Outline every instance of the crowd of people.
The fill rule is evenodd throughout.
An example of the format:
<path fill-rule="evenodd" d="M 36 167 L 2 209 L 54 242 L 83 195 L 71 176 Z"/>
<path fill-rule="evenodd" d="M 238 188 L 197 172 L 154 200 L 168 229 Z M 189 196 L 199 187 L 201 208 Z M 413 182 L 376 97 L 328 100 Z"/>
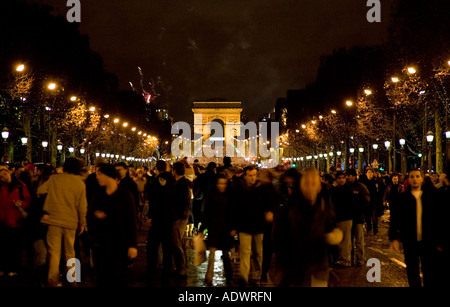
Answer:
<path fill-rule="evenodd" d="M 205 166 L 182 159 L 172 164 L 160 159 L 151 170 L 146 167 L 137 169 L 123 162 L 112 165 L 101 158 L 88 170 L 80 159 L 69 157 L 61 168 L 44 165 L 34 166 L 27 161 L 12 167 L 0 165 L 0 277 L 15 277 L 24 265 L 33 269 L 33 284 L 40 286 L 59 286 L 66 282 L 60 273 L 69 259 L 80 259 L 94 269 L 97 286 L 127 285 L 126 272 L 138 254 L 137 241 L 138 233 L 149 230 L 146 245 L 147 278 L 151 280 L 170 278 L 186 279 L 188 274 L 186 236 L 197 236 L 204 240 L 209 251 L 205 285 L 213 286 L 215 253 L 220 249 L 227 285 L 233 281 L 232 259 L 239 259 L 239 286 L 258 286 L 269 279 L 278 286 L 328 286 L 330 267 L 365 266 L 364 233 L 378 235 L 379 218 L 389 209 L 390 214 L 389 239 L 394 250 L 404 252 L 409 286 L 421 286 L 420 270 L 426 286 L 448 284 L 444 277 L 448 272 L 445 262 L 449 257 L 449 232 L 444 220 L 448 215 L 449 184 L 448 173 L 425 175 L 419 170 L 412 170 L 407 174 L 387 174 L 368 167 L 361 173 L 354 169 L 332 171 L 326 175 L 313 168 L 300 171 L 280 165 L 272 169 L 258 169 L 253 166 L 234 167 L 227 156 L 220 167 L 212 162 Z M 76 286 L 76 271 L 68 285 Z"/>

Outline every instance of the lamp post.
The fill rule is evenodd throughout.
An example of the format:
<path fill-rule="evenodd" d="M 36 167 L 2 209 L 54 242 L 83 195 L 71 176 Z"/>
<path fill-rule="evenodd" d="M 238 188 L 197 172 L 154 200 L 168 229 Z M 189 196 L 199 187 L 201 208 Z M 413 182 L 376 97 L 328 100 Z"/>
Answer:
<path fill-rule="evenodd" d="M 432 143 L 434 139 L 434 136 L 432 132 L 430 131 L 429 131 L 426 136 L 426 139 L 429 144 L 428 149 L 428 172 L 431 173 L 432 169 Z"/>
<path fill-rule="evenodd" d="M 387 158 L 388 162 L 388 172 L 391 173 L 392 171 L 392 165 L 390 153 L 390 141 L 385 141 L 384 144 L 388 152 Z"/>
<path fill-rule="evenodd" d="M 42 147 L 44 148 L 43 153 L 43 159 L 42 159 L 45 164 L 46 161 L 46 155 L 47 157 L 46 151 L 48 146 L 48 142 L 46 141 L 42 141 Z"/>
<path fill-rule="evenodd" d="M 354 163 L 354 156 L 355 148 L 351 148 L 349 149 L 351 156 L 350 161 L 351 159 L 352 168 L 355 168 Z"/>
<path fill-rule="evenodd" d="M 449 146 L 450 140 L 450 129 L 447 129 L 445 133 L 446 141 L 446 168 L 447 170 L 449 166 L 450 154 L 450 144 Z"/>
<path fill-rule="evenodd" d="M 401 147 L 401 170 L 402 174 L 406 174 L 407 170 L 407 166 L 406 155 L 405 148 L 404 146 L 406 142 L 405 139 L 401 138 L 400 140 L 399 138 L 399 143 Z"/>
<path fill-rule="evenodd" d="M 364 151 L 364 148 L 363 147 L 359 147 L 358 150 L 358 168 L 360 171 L 361 173 L 362 171 L 362 155 Z"/>
<path fill-rule="evenodd" d="M 21 140 L 22 145 L 24 146 L 22 150 L 22 154 L 23 158 L 26 158 L 26 148 L 28 140 L 28 138 L 26 137 L 22 137 Z"/>
<path fill-rule="evenodd" d="M 74 148 L 73 147 L 69 147 L 68 149 L 71 155 L 73 155 L 74 151 Z"/>

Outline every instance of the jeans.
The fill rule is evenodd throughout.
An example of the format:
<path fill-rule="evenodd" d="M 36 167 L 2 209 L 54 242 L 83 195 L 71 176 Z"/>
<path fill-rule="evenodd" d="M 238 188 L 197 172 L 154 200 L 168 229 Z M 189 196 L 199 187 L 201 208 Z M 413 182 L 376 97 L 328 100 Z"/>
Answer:
<path fill-rule="evenodd" d="M 185 244 L 183 240 L 184 236 L 185 236 L 187 223 L 188 219 L 180 219 L 173 222 L 172 229 L 172 248 L 174 265 L 176 269 L 180 275 L 187 275 L 187 261 Z"/>
<path fill-rule="evenodd" d="M 363 265 L 364 263 L 364 233 L 363 224 L 353 224 L 352 229 L 352 253 L 352 259 L 355 258 L 355 263 L 359 265 Z"/>
<path fill-rule="evenodd" d="M 348 220 L 346 221 L 342 221 L 337 223 L 337 227 L 342 230 L 343 234 L 343 238 L 341 242 L 340 242 L 338 246 L 339 250 L 339 264 L 347 266 L 351 266 L 351 262 L 352 240 L 352 226 L 353 222 L 352 220 Z"/>
<path fill-rule="evenodd" d="M 59 267 L 61 259 L 61 242 L 63 241 L 65 261 L 67 262 L 70 258 L 75 258 L 74 241 L 75 243 L 76 230 L 50 225 L 49 224 L 47 235 L 47 239 L 49 262 L 48 283 L 50 287 L 57 287 L 59 280 L 59 273 L 60 275 Z"/>
<path fill-rule="evenodd" d="M 239 250 L 240 262 L 240 274 L 243 281 L 247 284 L 249 280 L 250 269 L 251 261 L 251 254 L 253 249 L 254 262 L 253 271 L 255 280 L 259 281 L 261 279 L 263 256 L 263 240 L 264 234 L 249 234 L 240 232 L 239 234 L 240 246 Z"/>

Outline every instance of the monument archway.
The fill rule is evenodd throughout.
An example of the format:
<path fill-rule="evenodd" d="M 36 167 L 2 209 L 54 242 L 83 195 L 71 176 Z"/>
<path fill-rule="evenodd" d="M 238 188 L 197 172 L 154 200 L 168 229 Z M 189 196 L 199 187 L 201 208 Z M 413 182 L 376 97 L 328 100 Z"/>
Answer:
<path fill-rule="evenodd" d="M 203 141 L 211 136 L 204 134 L 204 127 L 212 122 L 224 123 L 223 137 L 224 147 L 230 139 L 230 137 L 237 137 L 240 133 L 241 126 L 239 124 L 241 120 L 241 113 L 242 111 L 241 102 L 234 102 L 220 101 L 218 102 L 194 102 L 192 109 L 194 116 L 194 140 L 198 140 L 201 136 Z M 225 156 L 225 152 L 223 152 L 222 157 Z M 220 156 L 217 160 L 221 160 Z"/>

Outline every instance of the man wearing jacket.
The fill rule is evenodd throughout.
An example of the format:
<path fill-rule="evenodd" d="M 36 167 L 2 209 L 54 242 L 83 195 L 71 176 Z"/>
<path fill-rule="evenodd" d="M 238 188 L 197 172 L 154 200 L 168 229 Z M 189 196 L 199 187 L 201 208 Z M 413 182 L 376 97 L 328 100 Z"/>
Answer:
<path fill-rule="evenodd" d="M 262 272 L 263 250 L 263 239 L 265 228 L 265 211 L 267 211 L 264 207 L 260 192 L 256 185 L 257 170 L 251 166 L 244 167 L 243 181 L 235 187 L 235 197 L 233 213 L 233 230 L 231 235 L 235 236 L 238 232 L 240 245 L 239 249 L 240 259 L 240 268 L 241 282 L 246 286 L 249 282 L 249 278 L 252 248 L 254 246 L 253 254 L 255 260 L 254 281 L 259 284 Z"/>
<path fill-rule="evenodd" d="M 59 277 L 59 268 L 61 257 L 61 243 L 63 240 L 65 261 L 75 257 L 74 243 L 77 230 L 79 234 L 83 233 L 86 226 L 87 200 L 86 197 L 86 187 L 80 175 L 83 162 L 75 157 L 71 157 L 66 160 L 63 169 L 65 173 L 51 176 L 50 179 L 40 186 L 37 192 L 40 195 L 47 194 L 43 209 L 47 214 L 42 217 L 41 222 L 48 225 L 47 239 L 49 262 L 49 267 L 48 280 L 49 286 L 54 287 L 58 285 Z"/>
<path fill-rule="evenodd" d="M 354 215 L 354 210 L 352 202 L 353 192 L 349 185 L 346 185 L 346 180 L 345 173 L 339 170 L 336 174 L 336 180 L 337 186 L 331 188 L 331 200 L 335 210 L 337 227 L 343 232 L 343 240 L 338 244 L 339 252 L 339 259 L 336 264 L 343 266 L 351 266 L 351 259 L 352 243 L 351 239 L 352 235 L 352 227 Z"/>
<path fill-rule="evenodd" d="M 25 184 L 13 176 L 7 166 L 0 165 L 0 170 L 0 276 L 6 273 L 10 276 L 16 276 L 19 269 L 21 261 L 21 252 L 23 248 L 22 243 L 24 239 L 23 226 L 24 217 L 28 214 L 24 211 L 30 206 L 31 201 L 31 197 Z"/>
<path fill-rule="evenodd" d="M 366 211 L 370 201 L 370 195 L 367 187 L 363 184 L 357 181 L 357 175 L 355 169 L 350 169 L 346 171 L 347 185 L 351 188 L 353 195 L 352 199 L 351 199 L 354 212 L 352 227 L 352 247 L 354 241 L 354 248 L 352 248 L 352 253 L 354 256 L 354 264 L 357 266 L 364 266 L 364 231 L 363 227 L 364 223 L 364 214 Z"/>
<path fill-rule="evenodd" d="M 367 228 L 367 233 L 371 233 L 372 229 L 375 236 L 378 232 L 378 218 L 383 215 L 382 195 L 380 191 L 380 186 L 378 180 L 374 176 L 374 172 L 372 168 L 366 168 L 365 178 L 360 182 L 365 185 L 369 191 L 370 195 L 370 200 L 369 205 L 365 213 L 366 222 Z"/>
<path fill-rule="evenodd" d="M 435 188 L 431 186 L 425 189 L 422 184 L 424 180 L 421 170 L 411 170 L 408 177 L 410 185 L 404 193 L 400 194 L 397 206 L 391 210 L 391 222 L 389 232 L 389 237 L 393 249 L 400 252 L 400 241 L 403 245 L 407 275 L 410 287 L 421 287 L 420 267 L 422 268 L 423 280 L 423 286 L 436 286 L 436 269 L 440 269 L 432 260 L 436 252 L 442 250 L 439 244 L 440 235 L 438 230 L 441 226 L 438 222 L 440 219 L 439 206 L 437 200 L 437 192 Z M 444 263 L 440 266 L 445 267 L 448 263 Z"/>
<path fill-rule="evenodd" d="M 175 181 L 171 173 L 166 172 L 167 166 L 165 160 L 158 160 L 154 171 L 156 177 L 151 180 L 147 187 L 149 203 L 148 217 L 147 224 L 149 227 L 147 243 L 147 271 L 149 279 L 155 279 L 157 272 L 157 263 L 159 246 L 162 245 L 163 259 L 163 277 L 167 277 L 171 271 L 172 267 L 172 205 Z"/>
<path fill-rule="evenodd" d="M 97 286 L 126 286 L 126 277 L 127 259 L 133 259 L 137 257 L 137 236 L 136 211 L 133 197 L 129 191 L 118 185 L 116 180 L 117 176 L 116 171 L 113 165 L 103 164 L 97 170 L 97 179 L 100 186 L 105 188 L 98 191 L 92 198 L 88 216 L 89 228 L 89 232 L 93 245 L 94 264 L 97 277 Z"/>
<path fill-rule="evenodd" d="M 178 277 L 187 278 L 187 261 L 183 239 L 185 235 L 188 219 L 191 213 L 190 211 L 191 199 L 192 182 L 185 177 L 185 164 L 181 162 L 176 162 L 173 166 L 173 175 L 176 181 L 175 185 L 174 198 L 172 205 L 172 240 L 173 244 L 172 244 L 174 264 Z"/>

